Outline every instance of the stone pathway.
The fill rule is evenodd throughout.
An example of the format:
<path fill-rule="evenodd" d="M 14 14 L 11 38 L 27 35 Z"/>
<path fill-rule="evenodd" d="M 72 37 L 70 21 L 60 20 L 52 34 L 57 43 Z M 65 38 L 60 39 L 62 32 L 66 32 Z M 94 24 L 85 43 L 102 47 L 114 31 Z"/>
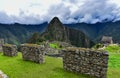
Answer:
<path fill-rule="evenodd" d="M 0 70 L 0 78 L 9 78 L 9 77 Z"/>

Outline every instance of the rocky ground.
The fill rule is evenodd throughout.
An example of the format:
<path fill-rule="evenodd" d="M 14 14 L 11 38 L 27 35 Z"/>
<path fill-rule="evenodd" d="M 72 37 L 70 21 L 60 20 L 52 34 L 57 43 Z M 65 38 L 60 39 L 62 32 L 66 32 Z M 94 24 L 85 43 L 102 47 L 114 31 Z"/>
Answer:
<path fill-rule="evenodd" d="M 0 78 L 9 78 L 9 77 L 0 70 Z"/>

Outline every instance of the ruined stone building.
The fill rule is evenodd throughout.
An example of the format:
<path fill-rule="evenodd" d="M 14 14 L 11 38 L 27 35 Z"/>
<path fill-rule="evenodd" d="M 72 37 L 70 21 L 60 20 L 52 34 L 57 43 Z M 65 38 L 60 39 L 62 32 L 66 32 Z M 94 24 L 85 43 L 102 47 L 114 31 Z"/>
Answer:
<path fill-rule="evenodd" d="M 101 43 L 104 44 L 113 44 L 113 40 L 112 37 L 107 36 L 103 36 L 101 40 Z"/>

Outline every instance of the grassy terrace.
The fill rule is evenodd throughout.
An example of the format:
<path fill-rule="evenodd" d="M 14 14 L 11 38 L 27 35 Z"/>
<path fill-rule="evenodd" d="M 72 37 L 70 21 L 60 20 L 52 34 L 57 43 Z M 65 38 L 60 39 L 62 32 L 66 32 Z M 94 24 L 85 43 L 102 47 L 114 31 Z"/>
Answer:
<path fill-rule="evenodd" d="M 28 61 L 24 61 L 23 62 L 22 57 L 20 52 L 17 57 L 11 57 L 3 56 L 1 52 L 0 57 L 0 69 L 5 73 L 11 78 L 74 78 L 72 77 L 77 78 L 88 78 L 88 76 L 75 74 L 70 72 L 64 71 L 62 65 L 62 59 L 60 58 L 55 58 L 46 56 L 46 63 L 44 64 L 38 64 Z"/>
<path fill-rule="evenodd" d="M 3 56 L 2 52 L 1 54 L 0 52 L 0 70 L 1 70 L 5 73 L 11 78 L 90 78 L 90 77 L 80 74 L 79 75 L 74 73 L 68 72 L 63 69 L 62 60 L 61 58 L 55 58 L 46 56 L 45 59 L 46 57 L 46 63 L 44 64 L 38 64 L 28 61 L 24 61 L 23 62 L 22 57 L 20 52 L 17 57 L 11 57 Z M 119 78 L 120 76 L 120 54 L 118 52 L 113 54 L 112 53 L 114 50 L 109 49 L 112 47 L 105 49 L 107 50 L 111 50 L 110 52 L 109 63 L 108 74 L 107 78 Z"/>

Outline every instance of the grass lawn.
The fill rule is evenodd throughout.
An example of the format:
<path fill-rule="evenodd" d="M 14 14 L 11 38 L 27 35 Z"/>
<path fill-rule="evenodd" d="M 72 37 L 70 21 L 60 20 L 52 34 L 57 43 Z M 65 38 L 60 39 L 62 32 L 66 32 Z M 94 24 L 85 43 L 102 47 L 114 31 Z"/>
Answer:
<path fill-rule="evenodd" d="M 108 67 L 109 65 L 108 69 L 108 73 L 107 78 L 120 78 L 120 54 L 110 54 L 109 61 Z"/>
<path fill-rule="evenodd" d="M 60 58 L 55 58 L 46 56 L 45 59 L 46 57 L 46 63 L 44 64 L 38 64 L 28 61 L 23 61 L 21 55 L 21 53 L 18 53 L 20 54 L 16 57 L 11 57 L 3 56 L 2 52 L 0 55 L 0 70 L 1 70 L 5 73 L 11 78 L 74 78 L 72 77 L 77 78 L 91 78 L 85 75 L 79 75 L 74 73 L 68 72 L 63 69 L 62 63 L 62 59 Z"/>
<path fill-rule="evenodd" d="M 59 45 L 57 44 L 59 43 L 51 43 L 48 45 L 52 48 L 56 49 L 60 49 Z"/>
<path fill-rule="evenodd" d="M 120 78 L 120 46 L 112 45 L 111 45 L 106 48 L 104 49 L 108 51 L 110 56 L 109 57 L 109 62 L 108 67 L 109 65 L 108 70 L 108 77 L 106 78 Z"/>
<path fill-rule="evenodd" d="M 0 70 L 1 70 L 5 73 L 11 78 L 91 78 L 85 75 L 79 74 L 80 75 L 66 71 L 63 69 L 62 60 L 61 58 L 55 58 L 46 56 L 45 59 L 46 60 L 45 64 L 38 64 L 28 61 L 24 61 L 23 62 L 22 57 L 20 52 L 17 57 L 11 57 L 3 56 L 2 52 L 1 54 L 0 52 Z M 110 51 L 109 62 L 108 67 L 109 65 L 108 69 L 108 73 L 107 78 L 120 78 L 120 53 L 113 53 L 116 49 L 115 50 L 107 48 L 106 50 Z"/>
<path fill-rule="evenodd" d="M 111 45 L 107 47 L 104 49 L 110 52 L 108 53 L 120 53 L 120 46 L 115 45 Z"/>

